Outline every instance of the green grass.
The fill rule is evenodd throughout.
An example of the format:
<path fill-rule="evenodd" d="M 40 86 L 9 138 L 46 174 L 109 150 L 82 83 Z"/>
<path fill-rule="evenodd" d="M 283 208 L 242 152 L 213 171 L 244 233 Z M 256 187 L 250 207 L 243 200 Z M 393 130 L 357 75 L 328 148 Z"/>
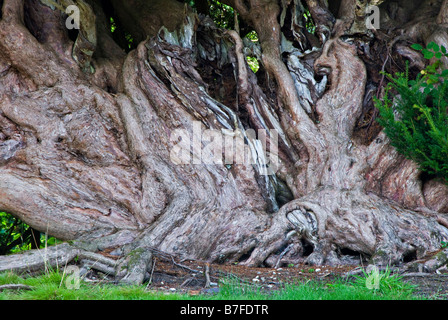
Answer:
<path fill-rule="evenodd" d="M 215 296 L 209 297 L 209 299 L 238 300 L 404 300 L 423 299 L 414 295 L 415 287 L 403 282 L 397 277 L 390 278 L 383 278 L 383 282 L 378 290 L 374 289 L 373 290 L 366 287 L 365 277 L 360 277 L 354 281 L 338 279 L 330 283 L 324 283 L 320 281 L 314 280 L 291 283 L 285 283 L 282 289 L 269 292 L 248 284 L 242 284 L 235 280 L 229 282 L 225 281 L 220 287 L 220 293 Z"/>
<path fill-rule="evenodd" d="M 55 271 L 51 271 L 43 275 L 32 277 L 24 277 L 11 273 L 4 273 L 0 274 L 0 285 L 7 284 L 24 284 L 32 287 L 32 290 L 6 290 L 0 293 L 0 300 L 149 300 L 158 299 L 156 300 L 176 299 L 180 298 L 180 295 L 167 295 L 163 293 L 159 293 L 147 291 L 145 286 L 123 286 L 108 284 L 100 284 L 102 283 L 92 284 L 81 281 L 78 289 L 69 289 L 66 282 L 67 278 L 63 273 Z"/>
<path fill-rule="evenodd" d="M 62 272 L 50 271 L 42 275 L 32 277 L 20 276 L 10 272 L 0 274 L 0 285 L 7 284 L 24 284 L 32 287 L 32 290 L 5 290 L 0 293 L 0 300 L 410 300 L 423 298 L 414 296 L 414 287 L 401 281 L 398 276 L 382 273 L 379 284 L 378 289 L 369 289 L 366 285 L 366 279 L 369 275 L 365 274 L 354 281 L 349 281 L 340 279 L 327 284 L 317 281 L 298 282 L 284 284 L 282 289 L 267 291 L 258 286 L 247 284 L 235 278 L 226 278 L 221 281 L 219 294 L 191 296 L 186 294 L 172 293 L 168 294 L 160 291 L 147 290 L 146 285 L 138 286 L 126 286 L 101 283 L 94 284 L 81 281 L 78 289 L 70 289 L 67 285 L 68 276 Z"/>

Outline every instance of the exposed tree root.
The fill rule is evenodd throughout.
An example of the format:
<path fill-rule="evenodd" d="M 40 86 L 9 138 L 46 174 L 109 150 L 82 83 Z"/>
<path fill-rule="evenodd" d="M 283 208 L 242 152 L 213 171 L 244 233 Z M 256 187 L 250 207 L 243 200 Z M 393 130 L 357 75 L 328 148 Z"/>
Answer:
<path fill-rule="evenodd" d="M 36 249 L 23 252 L 23 253 L 5 256 L 0 259 L 0 272 L 11 270 L 19 273 L 34 272 L 40 272 L 43 270 L 47 270 L 59 268 L 63 268 L 65 266 L 80 254 L 81 250 L 71 245 L 66 243 L 45 249 Z"/>
<path fill-rule="evenodd" d="M 166 261 L 179 268 L 185 269 L 189 272 L 196 273 L 198 272 L 176 261 L 177 258 L 170 254 L 153 247 L 144 246 L 141 242 L 139 246 L 134 244 L 114 249 L 114 255 L 105 255 L 97 247 L 104 247 L 104 238 L 97 241 L 92 241 L 86 242 L 80 241 L 52 246 L 42 249 L 35 249 L 12 255 L 4 256 L 0 259 L 0 273 L 10 271 L 20 274 L 37 274 L 50 271 L 59 270 L 64 273 L 68 265 L 75 265 L 79 267 L 79 273 L 81 277 L 90 270 L 95 270 L 100 272 L 113 279 L 113 282 L 127 284 L 141 284 L 144 282 L 151 281 L 151 277 L 154 270 L 154 265 L 156 258 Z M 110 239 L 106 242 L 110 243 Z"/>
<path fill-rule="evenodd" d="M 373 194 L 367 195 L 359 190 L 341 190 L 326 188 L 322 189 L 285 205 L 274 218 L 270 229 L 259 237 L 258 241 L 261 245 L 254 250 L 245 264 L 250 265 L 259 265 L 271 254 L 288 244 L 293 243 L 294 236 L 307 240 L 313 247 L 313 251 L 305 260 L 308 264 L 317 265 L 327 264 L 332 265 L 344 264 L 340 259 L 341 250 L 349 250 L 367 258 L 370 263 L 387 265 L 400 263 L 412 256 L 419 260 L 429 252 L 437 250 L 448 238 L 448 230 L 437 222 L 436 213 L 419 213 L 401 208 L 392 202 L 381 199 Z M 301 246 L 299 241 L 295 246 Z M 296 230 L 295 234 L 290 232 Z"/>

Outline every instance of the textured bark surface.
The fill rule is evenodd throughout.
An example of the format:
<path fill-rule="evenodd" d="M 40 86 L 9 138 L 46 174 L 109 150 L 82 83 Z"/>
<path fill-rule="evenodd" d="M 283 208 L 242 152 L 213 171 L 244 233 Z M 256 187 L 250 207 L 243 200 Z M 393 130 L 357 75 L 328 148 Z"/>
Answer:
<path fill-rule="evenodd" d="M 391 72 L 412 57 L 412 72 L 425 65 L 422 57 L 409 48 L 409 44 L 434 40 L 447 47 L 446 29 L 447 1 L 380 1 L 382 30 L 368 30 L 362 23 L 365 13 L 356 0 L 347 0 L 327 8 L 324 1 L 274 1 L 270 0 L 224 1 L 236 9 L 245 23 L 253 27 L 259 37 L 259 47 L 249 47 L 237 32 L 218 29 L 210 19 L 175 1 L 112 1 L 113 9 L 98 1 L 81 1 L 81 30 L 71 35 L 64 26 L 66 15 L 44 1 L 3 0 L 0 28 L 0 209 L 18 217 L 34 228 L 64 240 L 77 240 L 69 254 L 109 249 L 122 260 L 115 266 L 104 262 L 105 268 L 116 268 L 116 275 L 126 282 L 141 283 L 151 265 L 151 247 L 184 258 L 193 258 L 219 262 L 239 261 L 249 265 L 276 264 L 279 258 L 313 264 L 340 264 L 359 261 L 359 257 L 377 263 L 398 263 L 422 257 L 448 240 L 448 225 L 445 221 L 448 208 L 447 187 L 434 180 L 422 178 L 416 165 L 397 154 L 375 122 L 371 96 L 381 93 L 385 83 L 379 72 L 384 69 Z M 275 175 L 265 176 L 260 165 L 206 162 L 215 155 L 202 146 L 202 159 L 192 158 L 190 164 L 173 164 L 172 152 L 180 142 L 172 136 L 180 130 L 195 140 L 199 122 L 202 128 L 236 133 L 256 156 L 266 159 L 272 154 L 263 155 L 257 147 L 257 141 L 244 132 L 248 129 L 277 130 L 279 165 Z M 110 31 L 110 13 L 121 27 L 134 36 L 135 50 L 123 50 Z M 308 7 L 317 27 L 315 36 L 309 33 L 302 23 L 304 5 Z M 260 55 L 261 70 L 255 75 L 247 65 L 245 55 L 248 51 Z M 10 268 L 15 263 L 1 259 L 0 270 Z M 274 145 L 274 136 L 267 136 L 267 145 Z"/>

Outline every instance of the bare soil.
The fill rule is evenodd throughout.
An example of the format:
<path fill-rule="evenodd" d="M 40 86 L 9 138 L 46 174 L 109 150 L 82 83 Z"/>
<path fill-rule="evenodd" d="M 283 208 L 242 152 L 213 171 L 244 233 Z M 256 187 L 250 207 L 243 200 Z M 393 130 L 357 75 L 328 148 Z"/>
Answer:
<path fill-rule="evenodd" d="M 323 266 L 296 265 L 287 267 L 273 268 L 261 267 L 257 268 L 234 264 L 210 264 L 206 262 L 194 260 L 178 261 L 171 259 L 156 257 L 150 276 L 150 282 L 147 289 L 196 295 L 205 293 L 212 294 L 219 292 L 219 282 L 227 280 L 236 280 L 242 283 L 253 285 L 268 290 L 277 290 L 285 283 L 305 282 L 310 279 L 327 283 L 342 279 L 349 279 L 348 274 L 355 273 L 360 270 L 360 266 L 354 265 L 339 266 L 333 267 Z M 415 295 L 421 296 L 432 299 L 443 300 L 448 300 L 448 269 L 438 274 L 419 273 L 413 274 L 403 274 L 403 281 L 416 285 Z M 398 267 L 394 272 L 401 272 Z"/>
<path fill-rule="evenodd" d="M 356 268 L 352 266 L 328 267 L 329 266 L 313 267 L 305 265 L 300 265 L 292 267 L 274 268 L 250 267 L 234 264 L 209 264 L 205 262 L 188 260 L 177 265 L 164 261 L 156 261 L 152 278 L 152 282 L 151 286 L 154 288 L 167 289 L 176 288 L 176 290 L 184 291 L 194 294 L 201 292 L 214 292 L 213 288 L 222 280 L 238 280 L 244 283 L 260 286 L 267 289 L 278 289 L 284 282 L 306 281 L 310 279 L 315 279 L 331 281 Z M 210 280 L 210 285 L 207 289 L 207 273 Z"/>
<path fill-rule="evenodd" d="M 424 275 L 405 277 L 404 280 L 418 286 L 417 287 L 416 294 L 433 299 L 442 300 L 448 300 L 448 274 L 428 274 Z"/>

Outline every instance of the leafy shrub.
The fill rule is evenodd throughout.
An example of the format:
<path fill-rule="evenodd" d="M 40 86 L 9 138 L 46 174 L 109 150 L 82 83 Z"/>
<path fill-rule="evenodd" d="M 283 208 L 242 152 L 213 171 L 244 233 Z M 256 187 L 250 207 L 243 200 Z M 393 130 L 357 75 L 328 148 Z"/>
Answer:
<path fill-rule="evenodd" d="M 409 67 L 406 68 L 406 72 L 393 75 L 384 73 L 390 81 L 383 99 L 374 98 L 375 104 L 380 116 L 377 120 L 384 128 L 385 132 L 398 152 L 417 163 L 422 171 L 443 179 L 448 184 L 448 116 L 447 112 L 448 98 L 448 70 L 441 70 L 442 63 L 440 59 L 444 56 L 448 57 L 447 49 L 432 42 L 425 48 L 415 43 L 412 48 L 422 52 L 425 58 L 435 61 L 426 68 L 413 80 L 409 80 Z"/>
<path fill-rule="evenodd" d="M 8 254 L 36 248 L 41 248 L 47 245 L 55 244 L 57 240 L 53 237 L 49 237 L 33 229 L 22 221 L 5 212 L 0 212 L 0 255 Z"/>
<path fill-rule="evenodd" d="M 396 273 L 392 273 L 392 270 L 387 266 L 385 270 L 380 271 L 379 269 L 375 267 L 369 272 L 362 270 L 363 276 L 354 276 L 355 280 L 354 285 L 359 288 L 364 288 L 386 296 L 394 296 L 407 295 L 411 296 L 416 288 L 416 286 L 409 283 L 404 282 L 402 276 Z"/>

